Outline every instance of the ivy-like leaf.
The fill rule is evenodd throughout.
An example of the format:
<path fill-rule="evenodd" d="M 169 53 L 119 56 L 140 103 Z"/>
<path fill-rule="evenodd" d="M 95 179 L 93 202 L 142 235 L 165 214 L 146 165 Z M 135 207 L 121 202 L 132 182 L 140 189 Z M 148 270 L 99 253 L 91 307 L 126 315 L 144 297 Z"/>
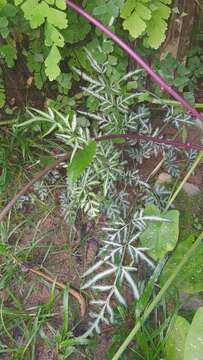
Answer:
<path fill-rule="evenodd" d="M 75 182 L 77 179 L 88 166 L 92 161 L 94 157 L 96 154 L 96 142 L 94 141 L 90 141 L 87 146 L 83 149 L 78 151 L 74 157 L 68 168 L 68 175 L 71 182 Z"/>
<path fill-rule="evenodd" d="M 59 64 L 61 57 L 60 53 L 56 45 L 54 44 L 51 49 L 48 56 L 45 61 L 45 72 L 49 79 L 51 81 L 57 78 L 57 77 L 60 73 L 60 69 L 58 64 Z"/>

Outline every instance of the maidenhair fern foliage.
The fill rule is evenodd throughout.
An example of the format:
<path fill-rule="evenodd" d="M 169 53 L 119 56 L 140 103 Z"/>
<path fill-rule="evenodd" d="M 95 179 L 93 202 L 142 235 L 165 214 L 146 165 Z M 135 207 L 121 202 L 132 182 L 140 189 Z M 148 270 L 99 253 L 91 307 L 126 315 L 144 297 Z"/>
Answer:
<path fill-rule="evenodd" d="M 83 212 L 91 221 L 99 219 L 102 214 L 105 220 L 105 225 L 100 236 L 101 248 L 94 265 L 85 272 L 83 289 L 90 289 L 96 294 L 91 302 L 93 311 L 89 312 L 92 320 L 87 334 L 91 334 L 95 329 L 99 333 L 102 321 L 107 324 L 114 322 L 115 302 L 127 307 L 124 289 L 129 289 L 134 299 L 138 299 L 143 288 L 143 278 L 139 276 L 141 272 L 149 273 L 154 266 L 154 262 L 146 255 L 146 248 L 140 245 L 140 234 L 145 230 L 146 222 L 153 221 L 167 221 L 163 218 L 154 216 L 150 217 L 144 216 L 143 208 L 146 204 L 153 203 L 162 211 L 171 193 L 162 186 L 154 186 L 142 176 L 140 170 L 145 159 L 153 158 L 158 166 L 159 162 L 173 176 L 177 177 L 184 168 L 193 160 L 196 153 L 192 151 L 178 150 L 173 147 L 145 141 L 130 140 L 126 143 L 103 141 L 97 144 L 96 154 L 91 163 L 75 182 L 71 182 L 67 176 L 67 184 L 60 195 L 61 207 L 65 218 L 69 224 L 75 224 Z M 65 115 L 54 109 L 49 109 L 47 113 L 32 108 L 29 112 L 30 119 L 16 126 L 31 126 L 37 129 L 43 137 L 55 132 L 57 138 L 70 152 L 71 161 L 78 149 L 84 148 L 91 138 L 114 133 L 138 133 L 162 138 L 162 130 L 167 126 L 174 127 L 180 134 L 182 129 L 194 123 L 189 115 L 176 111 L 172 108 L 162 106 L 163 119 L 156 121 L 145 103 L 140 101 L 145 95 L 138 85 L 134 91 L 132 84 L 139 84 L 139 80 L 144 74 L 139 68 L 120 78 L 111 77 L 107 70 L 106 64 L 99 65 L 87 50 L 87 57 L 93 70 L 90 75 L 74 67 L 73 71 L 80 76 L 83 83 L 82 90 L 86 101 L 77 112 L 73 111 Z M 35 188 L 42 196 L 46 196 L 42 183 L 38 183 Z M 56 174 L 51 174 L 52 178 L 56 178 Z"/>

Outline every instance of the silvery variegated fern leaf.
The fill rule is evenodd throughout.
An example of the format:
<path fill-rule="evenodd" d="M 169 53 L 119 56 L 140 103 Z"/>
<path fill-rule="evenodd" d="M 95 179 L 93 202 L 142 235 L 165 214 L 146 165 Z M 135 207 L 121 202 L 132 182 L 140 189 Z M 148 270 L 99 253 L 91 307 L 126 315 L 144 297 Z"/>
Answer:
<path fill-rule="evenodd" d="M 125 296 L 126 292 L 126 288 L 128 288 L 135 300 L 139 299 L 140 294 L 143 290 L 143 286 L 139 279 L 139 268 L 145 266 L 151 271 L 154 267 L 154 263 L 146 254 L 147 248 L 141 247 L 139 243 L 139 238 L 141 233 L 145 228 L 145 221 L 156 221 L 160 222 L 169 221 L 163 217 L 153 216 L 144 216 L 142 208 L 134 212 L 132 219 L 126 222 L 121 217 L 113 221 L 103 228 L 104 237 L 102 246 L 99 253 L 95 264 L 84 273 L 85 282 L 82 289 L 89 289 L 96 293 L 96 298 L 90 302 L 93 309 L 90 313 L 91 320 L 89 328 L 84 336 L 90 335 L 95 331 L 100 333 L 102 323 L 109 324 L 115 322 L 115 302 L 125 307 L 127 306 L 127 301 Z M 125 286 L 125 293 L 123 290 Z"/>

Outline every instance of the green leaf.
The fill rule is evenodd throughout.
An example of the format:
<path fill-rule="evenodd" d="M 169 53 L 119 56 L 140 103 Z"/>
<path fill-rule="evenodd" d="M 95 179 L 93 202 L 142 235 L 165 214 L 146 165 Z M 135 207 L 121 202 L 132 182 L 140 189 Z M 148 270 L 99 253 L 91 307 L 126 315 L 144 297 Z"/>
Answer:
<path fill-rule="evenodd" d="M 59 47 L 63 47 L 64 45 L 64 39 L 61 33 L 52 25 L 47 22 L 46 21 L 45 30 L 45 45 L 48 46 L 52 46 L 54 44 Z"/>
<path fill-rule="evenodd" d="M 173 250 L 178 240 L 179 232 L 179 212 L 176 210 L 170 210 L 162 215 L 159 210 L 155 205 L 148 205 L 145 209 L 144 216 L 160 216 L 170 221 L 169 222 L 153 221 L 147 221 L 147 226 L 143 233 L 141 234 L 140 238 L 142 245 L 149 248 L 148 252 L 150 256 L 157 260 L 163 258 L 166 253 Z"/>
<path fill-rule="evenodd" d="M 124 29 L 128 30 L 130 33 L 132 37 L 137 38 L 144 32 L 147 26 L 146 21 L 150 19 L 151 17 L 151 10 L 141 2 L 139 1 L 141 0 L 135 1 L 127 0 L 124 6 L 121 10 L 121 17 L 125 19 L 123 23 L 123 25 Z"/>
<path fill-rule="evenodd" d="M 17 53 L 14 40 L 12 42 L 1 46 L 0 49 L 0 56 L 2 56 L 9 67 L 13 67 L 17 58 Z"/>
<path fill-rule="evenodd" d="M 24 13 L 25 18 L 30 22 L 30 25 L 32 29 L 34 29 L 38 27 L 44 23 L 46 17 L 49 10 L 49 7 L 45 1 L 42 1 L 40 4 L 38 0 L 28 0 L 24 2 L 24 3 L 21 7 Z"/>
<path fill-rule="evenodd" d="M 150 0 L 126 0 L 122 9 L 121 10 L 121 16 L 124 20 L 123 25 L 124 29 L 128 30 L 132 37 L 137 38 L 142 35 L 144 38 L 144 42 L 147 47 L 158 48 L 165 39 L 165 34 L 167 27 L 167 20 L 171 12 L 171 8 L 167 5 L 171 3 L 171 0 L 153 0 L 153 2 Z"/>
<path fill-rule="evenodd" d="M 66 5 L 65 0 L 56 0 L 56 4 L 55 2 L 57 8 L 62 9 L 60 10 L 65 10 L 66 9 Z"/>
<path fill-rule="evenodd" d="M 51 49 L 48 56 L 45 61 L 45 72 L 48 77 L 50 81 L 55 80 L 60 73 L 60 69 L 58 65 L 61 59 L 61 56 L 59 51 L 55 44 L 54 44 Z"/>
<path fill-rule="evenodd" d="M 169 335 L 167 339 L 165 349 L 166 353 L 165 360 L 184 360 L 184 351 L 186 338 L 189 330 L 190 326 L 189 322 L 184 318 L 178 315 L 173 325 L 171 326 Z"/>
<path fill-rule="evenodd" d="M 14 2 L 16 6 L 20 5 L 23 1 L 24 0 L 15 0 Z"/>
<path fill-rule="evenodd" d="M 5 255 L 6 255 L 7 251 L 7 248 L 5 244 L 1 242 L 0 243 L 0 256 Z"/>
<path fill-rule="evenodd" d="M 68 175 L 71 182 L 75 182 L 77 179 L 83 172 L 88 166 L 92 161 L 96 153 L 96 142 L 94 141 L 90 141 L 87 146 L 83 149 L 78 151 L 75 155 L 68 168 Z"/>
<path fill-rule="evenodd" d="M 203 291 L 203 244 L 201 243 L 194 254 L 193 254 L 184 267 L 182 272 L 177 276 L 174 286 L 180 291 L 191 294 Z M 165 266 L 163 272 L 161 276 L 160 281 L 162 287 L 175 269 L 181 260 L 184 255 L 192 245 L 194 241 L 194 236 L 192 235 L 187 239 L 180 242 L 177 247 L 175 251 Z"/>
<path fill-rule="evenodd" d="M 89 23 L 83 18 L 75 13 L 71 12 L 69 15 L 68 22 L 69 20 L 69 24 L 68 28 L 63 31 L 64 39 L 65 37 L 65 42 L 73 44 L 74 43 L 83 40 L 88 33 L 91 29 L 91 27 Z M 80 29 L 80 31 L 77 30 Z"/>
<path fill-rule="evenodd" d="M 194 317 L 187 336 L 185 345 L 184 360 L 202 360 L 203 358 L 203 307 L 200 307 L 197 311 Z"/>
<path fill-rule="evenodd" d="M 65 29 L 67 27 L 68 23 L 66 17 L 66 13 L 56 9 L 49 7 L 47 13 L 46 12 L 47 20 L 48 22 L 56 27 L 60 29 Z"/>
<path fill-rule="evenodd" d="M 40 157 L 40 163 L 42 166 L 46 166 L 52 164 L 55 159 L 55 157 L 50 155 L 43 155 L 41 156 Z"/>
<path fill-rule="evenodd" d="M 2 9 L 6 4 L 6 0 L 0 0 L 0 9 Z"/>

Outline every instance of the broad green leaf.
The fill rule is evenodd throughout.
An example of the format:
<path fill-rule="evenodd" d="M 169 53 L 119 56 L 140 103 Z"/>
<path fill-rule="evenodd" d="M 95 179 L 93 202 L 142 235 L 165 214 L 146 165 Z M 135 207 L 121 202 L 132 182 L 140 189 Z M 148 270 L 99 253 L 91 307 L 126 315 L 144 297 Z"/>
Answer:
<path fill-rule="evenodd" d="M 59 29 L 65 29 L 67 27 L 68 23 L 66 17 L 66 13 L 62 11 L 49 7 L 49 8 L 46 14 L 48 22 L 53 25 Z"/>
<path fill-rule="evenodd" d="M 75 155 L 73 159 L 68 168 L 68 174 L 69 178 L 71 181 L 72 182 L 76 181 L 77 179 L 88 166 L 92 161 L 96 153 L 96 142 L 94 141 L 90 141 L 87 146 L 83 149 L 78 151 Z"/>
<path fill-rule="evenodd" d="M 60 69 L 58 65 L 59 61 L 60 63 L 61 56 L 59 51 L 55 44 L 53 45 L 49 54 L 45 61 L 45 72 L 48 77 L 50 81 L 55 80 L 60 73 Z"/>
<path fill-rule="evenodd" d="M 173 250 L 178 240 L 179 232 L 179 212 L 176 210 L 170 210 L 162 215 L 159 210 L 155 205 L 148 205 L 145 209 L 144 216 L 160 216 L 170 221 L 169 222 L 153 221 L 146 221 L 147 225 L 146 229 L 143 232 L 140 237 L 142 245 L 149 248 L 148 252 L 150 256 L 157 260 L 163 258 L 166 253 Z"/>
<path fill-rule="evenodd" d="M 61 33 L 52 25 L 47 22 L 46 21 L 45 30 L 45 45 L 48 46 L 52 46 L 54 44 L 59 47 L 63 47 L 64 45 L 64 39 Z"/>
<path fill-rule="evenodd" d="M 166 353 L 165 360 L 184 360 L 184 351 L 186 338 L 189 330 L 190 326 L 189 322 L 184 318 L 178 315 L 174 323 L 170 329 L 170 332 L 166 342 L 165 351 Z"/>
<path fill-rule="evenodd" d="M 177 276 L 174 285 L 178 290 L 187 293 L 191 294 L 203 291 L 203 246 L 202 242 L 199 246 L 189 259 L 184 267 L 182 272 Z M 194 241 L 194 236 L 192 235 L 187 239 L 180 242 L 177 247 L 175 251 L 165 266 L 163 272 L 161 276 L 160 281 L 162 287 L 172 273 L 176 268 L 179 263 L 182 259 L 184 255 L 189 249 L 192 245 Z"/>
<path fill-rule="evenodd" d="M 186 339 L 184 355 L 184 360 L 202 360 L 203 358 L 203 307 L 200 307 L 197 311 L 193 319 Z"/>

